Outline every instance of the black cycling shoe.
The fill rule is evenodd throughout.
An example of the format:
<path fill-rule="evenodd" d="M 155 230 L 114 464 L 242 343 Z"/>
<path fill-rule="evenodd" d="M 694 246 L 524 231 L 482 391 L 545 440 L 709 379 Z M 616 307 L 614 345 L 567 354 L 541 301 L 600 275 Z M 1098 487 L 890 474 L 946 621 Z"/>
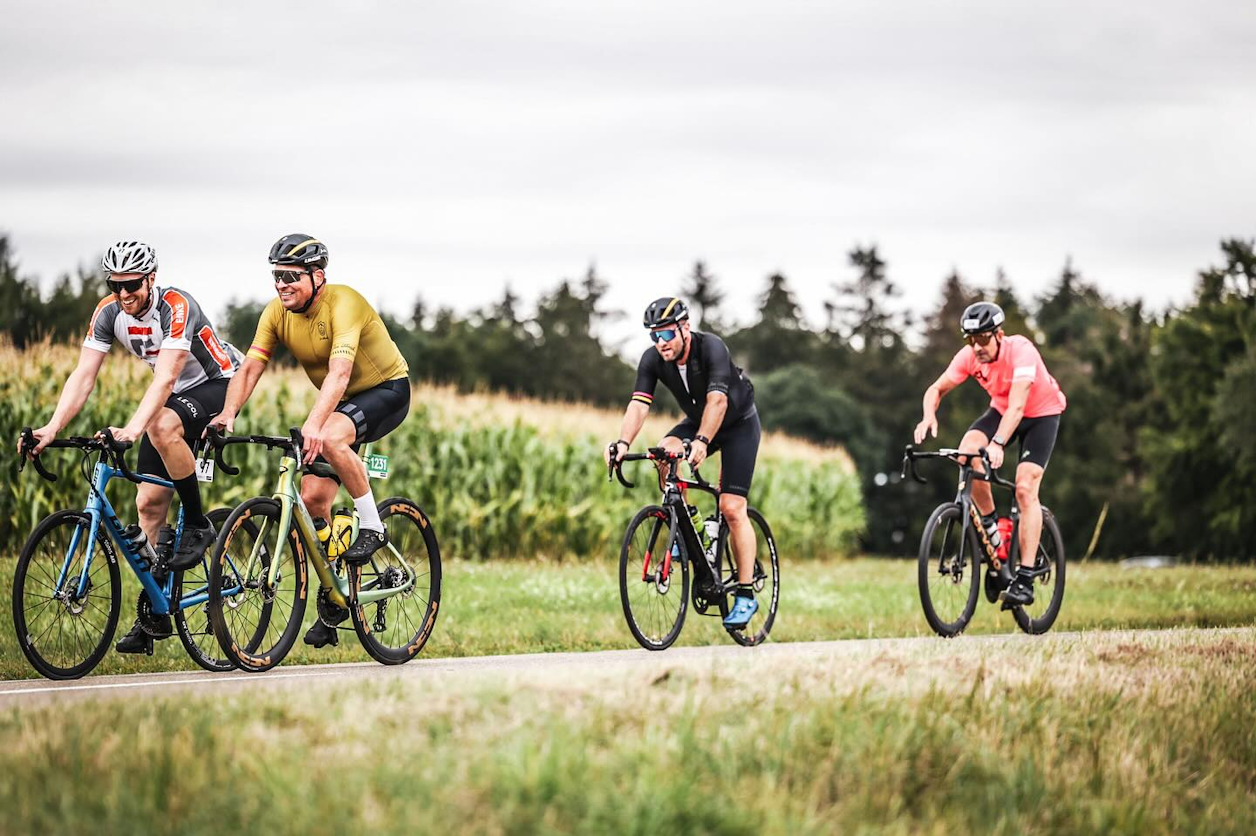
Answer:
<path fill-rule="evenodd" d="M 303 639 L 304 643 L 316 648 L 320 648 L 327 645 L 338 646 L 338 631 L 336 627 L 327 624 L 320 617 L 307 632 Z M 349 615 L 346 609 L 345 616 Z"/>
<path fill-rule="evenodd" d="M 374 552 L 388 543 L 387 533 L 364 529 L 359 531 L 359 536 L 353 543 L 340 557 L 349 564 L 362 564 L 369 561 Z"/>
<path fill-rule="evenodd" d="M 216 533 L 212 525 L 207 522 L 204 527 L 194 528 L 185 526 L 177 549 L 166 565 L 171 569 L 182 570 L 195 566 L 202 558 L 206 550 L 213 542 L 216 537 Z"/>
<path fill-rule="evenodd" d="M 143 620 L 138 618 L 128 633 L 116 643 L 115 650 L 120 653 L 135 654 L 153 654 L 154 641 L 170 637 L 173 633 L 173 627 L 169 615 L 154 615 L 150 624 L 146 627 Z"/>
<path fill-rule="evenodd" d="M 1024 570 L 1019 570 L 1010 586 L 998 595 L 1003 602 L 1002 609 L 1006 610 L 1016 607 L 1030 606 L 1034 603 L 1033 574 Z"/>

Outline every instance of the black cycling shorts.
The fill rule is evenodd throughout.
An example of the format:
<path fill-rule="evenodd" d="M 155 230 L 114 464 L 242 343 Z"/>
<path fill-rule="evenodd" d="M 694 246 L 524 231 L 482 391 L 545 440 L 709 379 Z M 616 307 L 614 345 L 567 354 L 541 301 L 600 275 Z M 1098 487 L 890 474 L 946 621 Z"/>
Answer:
<path fill-rule="evenodd" d="M 750 489 L 761 436 L 761 427 L 756 408 L 752 409 L 750 413 L 732 425 L 722 427 L 715 435 L 709 448 L 710 453 L 721 452 L 722 462 L 719 483 L 721 492 L 747 497 Z M 691 419 L 686 418 L 668 432 L 667 436 L 691 441 L 698 434 L 699 424 Z"/>
<path fill-rule="evenodd" d="M 345 400 L 335 411 L 350 417 L 356 428 L 356 438 L 351 447 L 355 452 L 364 444 L 379 440 L 397 428 L 407 416 L 410 405 L 411 391 L 409 379 L 404 377 L 388 381 L 359 393 Z M 315 461 L 325 462 L 324 457 L 318 456 Z"/>
<path fill-rule="evenodd" d="M 1007 442 L 1020 441 L 1018 463 L 1030 462 L 1038 465 L 1045 469 L 1054 449 L 1060 425 L 1060 414 L 1030 418 L 1023 418 Z M 988 439 L 995 436 L 1003 415 L 991 407 L 970 426 L 970 430 L 977 430 L 986 435 Z"/>
<path fill-rule="evenodd" d="M 210 420 L 222 411 L 229 379 L 217 379 L 203 383 L 177 394 L 172 394 L 164 405 L 178 414 L 183 424 L 184 438 L 190 447 L 194 446 L 204 431 Z M 140 442 L 136 472 L 169 479 L 169 473 L 159 453 L 145 434 Z"/>

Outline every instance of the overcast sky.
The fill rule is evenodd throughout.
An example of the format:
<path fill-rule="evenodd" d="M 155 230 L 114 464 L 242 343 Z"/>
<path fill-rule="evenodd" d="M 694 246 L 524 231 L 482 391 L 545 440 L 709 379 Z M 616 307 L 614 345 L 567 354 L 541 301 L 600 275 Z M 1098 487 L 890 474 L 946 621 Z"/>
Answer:
<path fill-rule="evenodd" d="M 614 332 L 625 336 L 649 298 L 674 292 L 699 257 L 723 281 L 732 317 L 749 322 L 767 274 L 783 270 L 816 324 L 831 283 L 852 276 L 845 255 L 853 245 L 875 243 L 915 309 L 929 308 L 952 267 L 973 282 L 989 284 L 1000 264 L 1022 294 L 1041 293 L 1071 256 L 1079 271 L 1117 299 L 1141 296 L 1157 307 L 1187 300 L 1196 270 L 1218 261 L 1221 237 L 1256 237 L 1256 2 L 1127 2 L 634 2 L 276 3 L 68 2 L 9 0 L 0 27 L 0 231 L 9 233 L 24 271 L 45 279 L 92 259 L 113 239 L 140 237 L 159 248 L 161 282 L 185 287 L 215 313 L 232 297 L 268 298 L 272 292 L 265 255 L 284 232 L 310 232 L 331 247 L 330 280 L 352 284 L 387 311 L 408 312 L 415 296 L 464 311 L 498 298 L 507 283 L 529 303 L 563 277 L 578 278 L 592 261 L 611 283 L 610 303 L 632 313 Z"/>

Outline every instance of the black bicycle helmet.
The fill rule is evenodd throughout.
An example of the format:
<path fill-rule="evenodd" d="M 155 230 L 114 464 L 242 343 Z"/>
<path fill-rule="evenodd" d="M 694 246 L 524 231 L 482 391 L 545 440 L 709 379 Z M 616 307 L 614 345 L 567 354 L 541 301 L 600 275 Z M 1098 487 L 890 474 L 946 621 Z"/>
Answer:
<path fill-rule="evenodd" d="M 1004 313 L 1001 307 L 991 302 L 978 302 L 970 305 L 965 309 L 961 317 L 961 332 L 965 335 L 975 335 L 994 331 L 1001 327 L 1005 319 Z"/>
<path fill-rule="evenodd" d="M 312 269 L 325 269 L 328 262 L 328 250 L 324 244 L 311 236 L 299 233 L 284 235 L 270 249 L 269 260 L 270 264 L 300 266 Z"/>
<path fill-rule="evenodd" d="M 683 301 L 675 297 L 662 297 L 655 300 L 646 308 L 643 319 L 643 324 L 646 329 L 654 329 L 688 319 L 689 313 L 687 306 Z"/>

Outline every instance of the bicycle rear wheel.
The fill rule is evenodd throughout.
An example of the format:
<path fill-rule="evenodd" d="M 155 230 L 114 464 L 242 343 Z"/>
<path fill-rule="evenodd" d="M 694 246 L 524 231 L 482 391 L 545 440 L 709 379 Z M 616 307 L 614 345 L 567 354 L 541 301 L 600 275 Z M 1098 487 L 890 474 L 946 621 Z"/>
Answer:
<path fill-rule="evenodd" d="M 1021 630 L 1029 634 L 1039 634 L 1047 632 L 1053 625 L 1061 609 L 1065 588 L 1065 556 L 1062 536 L 1053 514 L 1044 506 L 1042 530 L 1034 567 L 1036 571 L 1046 570 L 1035 577 L 1036 596 L 1034 604 L 1027 607 L 1015 607 L 1012 611 L 1014 619 Z M 1042 594 L 1049 591 L 1049 597 Z"/>
<path fill-rule="evenodd" d="M 390 542 L 374 553 L 369 563 L 349 566 L 349 581 L 354 602 L 363 593 L 403 586 L 408 580 L 407 565 L 414 578 L 414 584 L 408 590 L 368 604 L 359 604 L 350 607 L 354 628 L 363 647 L 373 659 L 383 664 L 401 664 L 411 659 L 422 649 L 432 632 L 439 608 L 441 589 L 441 567 L 438 543 L 430 521 L 417 505 L 409 499 L 397 497 L 380 502 L 378 509 Z"/>
<path fill-rule="evenodd" d="M 212 628 L 222 651 L 240 668 L 252 672 L 265 671 L 280 663 L 290 651 L 298 634 L 307 601 L 307 577 L 305 560 L 295 530 L 289 527 L 274 586 L 270 585 L 269 576 L 280 529 L 280 504 L 270 497 L 258 497 L 244 501 L 231 512 L 213 545 L 209 561 L 208 608 Z"/>
<path fill-rule="evenodd" d="M 639 511 L 630 523 L 622 545 L 619 566 L 619 582 L 623 611 L 630 631 L 641 646 L 649 650 L 663 650 L 670 646 L 679 635 L 686 615 L 689 596 L 689 569 L 683 543 L 678 539 L 676 545 L 677 553 L 669 557 L 666 553 L 671 535 L 670 518 L 667 510 L 656 505 L 646 507 Z"/>
<path fill-rule="evenodd" d="M 62 680 L 82 677 L 96 666 L 108 650 L 115 631 L 121 608 L 121 582 L 116 556 L 104 532 L 97 530 L 98 553 L 89 542 L 90 516 L 81 512 L 65 510 L 52 514 L 38 524 L 23 547 L 15 569 L 12 604 L 15 629 L 19 646 L 33 669 L 49 679 Z M 86 579 L 82 581 L 83 566 L 91 559 Z"/>
<path fill-rule="evenodd" d="M 939 505 L 929 518 L 922 535 L 918 564 L 918 586 L 924 614 L 930 627 L 941 637 L 954 637 L 964 630 L 974 614 L 978 598 L 980 581 L 979 544 L 974 530 L 970 525 L 966 543 L 962 543 L 963 518 L 961 505 L 954 503 Z"/>
<path fill-rule="evenodd" d="M 209 557 L 207 553 L 198 564 L 185 570 L 176 570 L 173 579 L 171 598 L 173 608 L 186 598 L 205 596 L 205 600 L 193 605 L 174 609 L 172 615 L 177 634 L 190 658 L 199 666 L 208 671 L 219 672 L 232 670 L 236 667 L 233 657 L 224 653 L 213 632 L 208 605 L 209 571 Z M 228 508 L 219 508 L 211 511 L 206 515 L 217 531 L 221 531 L 232 509 Z"/>
<path fill-rule="evenodd" d="M 744 628 L 726 628 L 734 641 L 743 646 L 752 646 L 763 643 L 768 637 L 776 616 L 779 596 L 779 565 L 776 545 L 769 526 L 764 518 L 756 509 L 748 508 L 747 512 L 755 535 L 755 559 L 753 581 L 759 608 Z M 738 580 L 738 570 L 727 531 L 727 523 L 721 525 L 721 534 L 724 544 L 723 573 L 728 580 Z M 721 609 L 727 615 L 727 599 Z"/>

